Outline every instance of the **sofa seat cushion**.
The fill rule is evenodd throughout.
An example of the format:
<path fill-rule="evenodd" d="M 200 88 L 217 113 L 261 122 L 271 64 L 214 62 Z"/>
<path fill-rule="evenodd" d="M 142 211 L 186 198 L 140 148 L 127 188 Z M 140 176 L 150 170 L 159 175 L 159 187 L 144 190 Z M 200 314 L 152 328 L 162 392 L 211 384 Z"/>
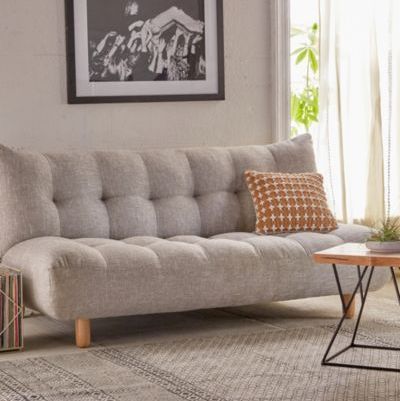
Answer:
<path fill-rule="evenodd" d="M 337 292 L 331 270 L 326 266 L 315 268 L 309 255 L 313 252 L 345 242 L 365 240 L 369 233 L 368 229 L 358 226 L 342 226 L 330 234 L 301 233 L 284 236 L 262 236 L 250 233 L 229 233 L 215 236 L 208 239 L 196 236 L 181 236 L 164 239 L 153 237 L 134 237 L 119 241 L 107 239 L 80 239 L 74 240 L 57 237 L 44 237 L 28 240 L 13 247 L 5 255 L 4 262 L 13 267 L 22 268 L 25 281 L 26 305 L 58 319 L 93 318 L 190 310 L 206 308 L 243 305 L 261 302 L 295 298 L 309 295 L 323 295 Z M 343 273 L 351 276 L 355 269 L 348 269 Z"/>

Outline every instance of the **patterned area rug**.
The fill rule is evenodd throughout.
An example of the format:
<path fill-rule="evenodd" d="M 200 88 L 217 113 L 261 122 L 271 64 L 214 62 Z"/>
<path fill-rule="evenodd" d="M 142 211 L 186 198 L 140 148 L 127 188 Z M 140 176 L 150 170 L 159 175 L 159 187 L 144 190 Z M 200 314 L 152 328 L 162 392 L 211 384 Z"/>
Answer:
<path fill-rule="evenodd" d="M 0 363 L 0 401 L 48 400 L 55 401 L 129 400 L 150 401 L 176 401 L 180 400 L 209 401 L 326 400 L 377 400 L 394 401 L 400 399 L 400 374 L 319 366 L 321 358 L 334 328 L 332 323 L 324 326 L 282 329 L 277 328 L 251 334 L 225 335 L 127 347 L 99 347 L 78 353 Z M 359 342 L 400 346 L 400 325 L 396 318 L 364 323 L 358 338 Z M 400 367 L 400 354 L 365 349 L 345 354 L 341 360 Z M 351 333 L 348 322 L 345 329 L 338 339 L 338 347 L 345 345 L 350 341 Z"/>

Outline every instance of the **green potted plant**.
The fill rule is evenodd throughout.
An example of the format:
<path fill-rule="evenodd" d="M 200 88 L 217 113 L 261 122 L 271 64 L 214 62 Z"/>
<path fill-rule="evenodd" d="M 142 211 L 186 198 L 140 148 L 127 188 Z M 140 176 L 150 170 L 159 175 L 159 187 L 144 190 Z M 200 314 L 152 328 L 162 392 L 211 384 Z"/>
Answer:
<path fill-rule="evenodd" d="M 305 75 L 301 86 L 297 88 L 297 83 L 292 85 L 291 102 L 291 115 L 292 121 L 291 136 L 295 136 L 301 132 L 310 132 L 311 125 L 318 123 L 319 109 L 319 25 L 315 22 L 308 28 L 304 29 L 296 27 L 291 28 L 291 38 L 301 38 L 302 42 L 299 46 L 292 51 L 291 56 L 295 58 L 294 65 L 305 69 Z"/>
<path fill-rule="evenodd" d="M 400 220 L 397 218 L 387 218 L 382 222 L 380 226 L 369 239 L 366 244 L 367 248 L 371 250 L 376 252 L 380 252 L 395 253 L 400 252 Z"/>

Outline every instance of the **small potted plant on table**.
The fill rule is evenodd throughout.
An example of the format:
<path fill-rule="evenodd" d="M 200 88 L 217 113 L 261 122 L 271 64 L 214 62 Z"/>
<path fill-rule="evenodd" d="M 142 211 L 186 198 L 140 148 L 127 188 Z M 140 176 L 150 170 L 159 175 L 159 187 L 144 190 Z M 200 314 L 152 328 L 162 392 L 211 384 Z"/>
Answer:
<path fill-rule="evenodd" d="M 369 239 L 366 244 L 367 248 L 375 252 L 397 253 L 400 252 L 400 220 L 397 218 L 388 218 L 382 222 L 381 226 Z"/>

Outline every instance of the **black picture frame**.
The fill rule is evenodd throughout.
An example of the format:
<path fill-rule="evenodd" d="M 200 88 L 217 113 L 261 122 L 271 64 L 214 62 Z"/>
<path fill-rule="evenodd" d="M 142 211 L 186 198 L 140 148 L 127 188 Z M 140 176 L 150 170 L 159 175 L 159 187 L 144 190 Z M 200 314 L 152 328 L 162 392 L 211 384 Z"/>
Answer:
<path fill-rule="evenodd" d="M 224 48 L 223 0 L 215 0 L 217 13 L 216 18 L 217 24 L 216 28 L 217 38 L 215 38 L 217 46 L 217 69 L 218 89 L 216 93 L 196 94 L 177 94 L 155 95 L 137 95 L 133 94 L 128 96 L 123 95 L 91 96 L 77 96 L 76 64 L 75 43 L 76 43 L 75 30 L 74 5 L 75 0 L 65 0 L 66 38 L 67 68 L 67 96 L 69 104 L 106 103 L 146 102 L 167 102 L 190 101 L 212 101 L 225 100 L 225 81 Z"/>

